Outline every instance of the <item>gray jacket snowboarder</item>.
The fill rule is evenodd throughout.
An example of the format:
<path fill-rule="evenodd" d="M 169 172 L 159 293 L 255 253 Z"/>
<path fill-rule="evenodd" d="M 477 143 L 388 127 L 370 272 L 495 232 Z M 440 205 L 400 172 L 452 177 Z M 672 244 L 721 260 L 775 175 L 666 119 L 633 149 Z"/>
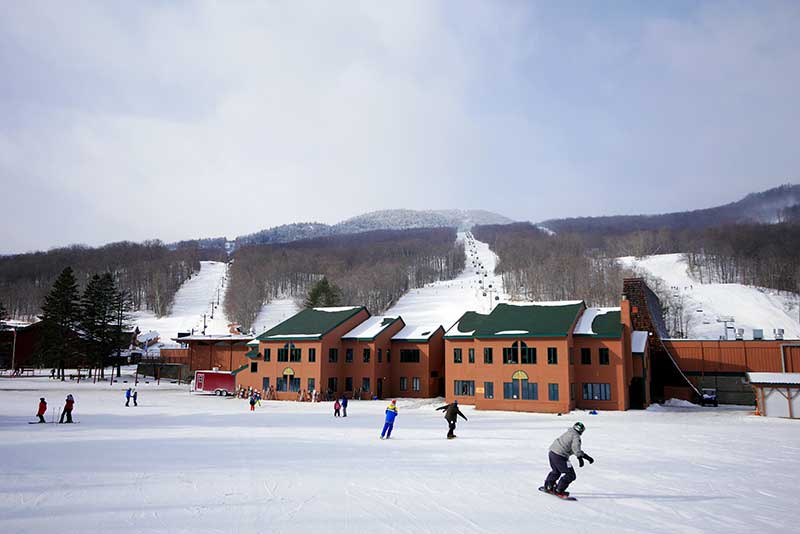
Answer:
<path fill-rule="evenodd" d="M 565 490 L 576 478 L 575 470 L 569 461 L 570 456 L 575 455 L 578 460 L 580 468 L 584 466 L 584 459 L 592 464 L 595 460 L 581 449 L 581 435 L 586 427 L 580 422 L 576 422 L 573 426 L 556 439 L 549 448 L 549 460 L 551 471 L 546 478 L 544 486 L 545 491 L 562 497 L 570 494 Z"/>
<path fill-rule="evenodd" d="M 453 403 L 437 408 L 437 411 L 441 410 L 445 412 L 444 416 L 449 426 L 447 437 L 449 439 L 455 438 L 454 432 L 456 425 L 457 417 L 460 416 L 466 421 L 468 420 L 459 409 L 457 400 L 454 400 Z"/>

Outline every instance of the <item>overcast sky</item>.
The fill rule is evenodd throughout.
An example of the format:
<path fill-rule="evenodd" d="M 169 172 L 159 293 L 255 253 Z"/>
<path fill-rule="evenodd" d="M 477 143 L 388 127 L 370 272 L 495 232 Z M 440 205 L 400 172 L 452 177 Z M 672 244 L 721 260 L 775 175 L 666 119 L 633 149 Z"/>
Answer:
<path fill-rule="evenodd" d="M 570 216 L 662 212 L 718 205 L 785 182 L 800 182 L 800 45 L 800 2 L 585 2 L 412 2 L 287 2 L 122 2 L 3 2 L 0 22 L 0 254 L 71 244 L 237 235 L 284 223 L 312 220 L 331 223 L 374 209 L 484 208 L 524 221 Z"/>

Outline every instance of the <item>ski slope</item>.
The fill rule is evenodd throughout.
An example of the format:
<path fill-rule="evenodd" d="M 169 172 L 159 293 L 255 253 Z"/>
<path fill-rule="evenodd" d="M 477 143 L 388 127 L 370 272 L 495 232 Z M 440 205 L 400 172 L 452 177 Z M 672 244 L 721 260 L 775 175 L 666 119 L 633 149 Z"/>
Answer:
<path fill-rule="evenodd" d="M 265 402 L 251 414 L 245 401 L 190 393 L 183 386 L 139 383 L 139 407 L 124 407 L 124 390 L 129 384 L 62 383 L 36 378 L 0 379 L 0 452 L 4 465 L 0 481 L 0 532 L 20 534 L 54 532 L 61 534 L 116 533 L 342 532 L 439 534 L 450 533 L 708 533 L 791 532 L 800 521 L 796 477 L 800 470 L 800 425 L 795 421 L 751 416 L 746 408 L 655 407 L 649 411 L 603 412 L 594 417 L 577 411 L 567 415 L 475 411 L 471 406 L 461 408 L 470 421 L 459 420 L 456 441 L 445 440 L 447 426 L 434 400 L 400 399 L 392 440 L 379 440 L 386 401 L 352 401 L 346 418 L 332 418 L 332 403 Z M 554 438 L 580 418 L 587 426 L 582 445 L 597 461 L 577 470 L 578 479 L 570 488 L 578 502 L 565 502 L 537 491 L 548 471 L 547 450 Z M 75 395 L 75 425 L 31 425 L 40 395 L 58 410 L 67 393 Z"/>
<path fill-rule="evenodd" d="M 406 325 L 442 325 L 446 330 L 467 311 L 490 312 L 492 306 L 499 302 L 507 302 L 508 296 L 502 291 L 502 278 L 494 274 L 497 257 L 489 248 L 488 244 L 475 240 L 470 232 L 458 233 L 458 241 L 464 243 L 466 254 L 465 270 L 455 279 L 430 283 L 421 288 L 413 289 L 399 299 L 397 303 L 385 312 L 385 315 L 401 315 Z"/>
<path fill-rule="evenodd" d="M 160 318 L 149 311 L 140 311 L 133 313 L 131 323 L 139 328 L 141 332 L 155 331 L 159 333 L 161 343 L 172 343 L 170 339 L 177 336 L 178 332 L 202 332 L 204 323 L 203 314 L 206 314 L 206 334 L 228 334 L 228 320 L 223 311 L 222 302 L 225 295 L 225 278 L 227 266 L 224 262 L 201 261 L 201 269 L 197 274 L 185 282 L 176 293 L 173 306 L 170 315 Z"/>
<path fill-rule="evenodd" d="M 619 258 L 620 264 L 662 280 L 667 289 L 671 288 L 672 296 L 684 298 L 685 314 L 688 326 L 687 337 L 697 339 L 718 339 L 725 334 L 723 324 L 716 321 L 718 317 L 731 316 L 735 319 L 734 326 L 745 330 L 745 339 L 752 339 L 753 329 L 762 329 L 765 339 L 773 339 L 773 329 L 783 328 L 785 339 L 800 339 L 800 323 L 798 319 L 798 303 L 800 295 L 783 293 L 777 291 L 738 284 L 701 284 L 689 275 L 683 254 L 651 255 L 643 258 L 627 257 Z M 734 333 L 729 331 L 729 337 L 733 339 Z"/>
<path fill-rule="evenodd" d="M 256 335 L 259 335 L 299 312 L 301 309 L 293 298 L 283 298 L 273 300 L 263 306 L 253 324 L 253 329 Z"/>

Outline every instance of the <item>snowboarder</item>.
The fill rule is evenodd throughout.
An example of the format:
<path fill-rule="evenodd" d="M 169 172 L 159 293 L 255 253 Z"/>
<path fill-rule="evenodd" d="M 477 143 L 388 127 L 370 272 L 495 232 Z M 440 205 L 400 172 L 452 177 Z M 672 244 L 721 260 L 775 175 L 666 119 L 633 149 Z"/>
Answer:
<path fill-rule="evenodd" d="M 256 399 L 255 395 L 253 394 L 252 393 L 249 399 L 250 411 L 253 412 L 255 411 Z"/>
<path fill-rule="evenodd" d="M 382 430 L 381 435 L 381 439 L 390 439 L 394 421 L 398 414 L 398 411 L 396 405 L 396 400 L 392 400 L 385 410 L 385 423 Z"/>
<path fill-rule="evenodd" d="M 347 417 L 347 408 L 348 400 L 346 396 L 343 396 L 341 401 L 342 413 L 342 417 Z"/>
<path fill-rule="evenodd" d="M 546 478 L 543 491 L 550 493 L 563 498 L 568 497 L 570 493 L 565 490 L 576 478 L 575 470 L 569 461 L 570 456 L 574 454 L 578 458 L 579 466 L 583 468 L 585 460 L 592 464 L 595 460 L 581 449 L 581 436 L 585 429 L 584 423 L 576 422 L 573 426 L 556 439 L 549 448 L 549 460 L 551 471 Z"/>
<path fill-rule="evenodd" d="M 127 388 L 125 393 L 126 401 L 125 406 L 128 407 L 131 399 L 132 393 L 132 392 L 131 388 Z"/>
<path fill-rule="evenodd" d="M 134 404 L 134 406 L 138 406 L 138 392 L 135 387 L 134 389 L 133 387 L 132 397 Z"/>
<path fill-rule="evenodd" d="M 341 405 L 338 399 L 334 402 L 334 416 L 339 418 L 340 414 Z"/>
<path fill-rule="evenodd" d="M 46 414 L 47 409 L 47 405 L 46 401 L 44 397 L 42 397 L 39 404 L 37 414 L 36 414 L 39 420 L 38 423 L 45 423 L 44 415 Z"/>
<path fill-rule="evenodd" d="M 448 439 L 452 439 L 456 437 L 454 433 L 458 416 L 462 417 L 466 421 L 468 420 L 459 409 L 457 400 L 454 400 L 453 403 L 437 408 L 437 411 L 441 410 L 445 412 L 444 416 L 449 426 L 447 437 Z"/>
<path fill-rule="evenodd" d="M 66 416 L 66 423 L 73 423 L 72 416 L 72 412 L 75 402 L 72 394 L 68 394 L 66 398 L 65 403 L 63 410 L 61 414 L 59 423 L 63 423 Z"/>

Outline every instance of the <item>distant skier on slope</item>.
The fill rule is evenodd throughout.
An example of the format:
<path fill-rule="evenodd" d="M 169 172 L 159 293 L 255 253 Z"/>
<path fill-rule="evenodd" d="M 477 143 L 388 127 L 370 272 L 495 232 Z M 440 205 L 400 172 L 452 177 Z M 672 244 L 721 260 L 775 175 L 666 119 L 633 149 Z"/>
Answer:
<path fill-rule="evenodd" d="M 398 412 L 396 404 L 396 400 L 392 400 L 385 410 L 385 423 L 382 430 L 381 435 L 381 439 L 390 439 L 394 421 L 398 414 Z"/>
<path fill-rule="evenodd" d="M 444 417 L 448 423 L 449 427 L 447 438 L 452 439 L 456 437 L 454 433 L 458 416 L 462 417 L 466 421 L 468 420 L 459 409 L 457 400 L 454 400 L 453 403 L 437 408 L 437 411 L 441 410 L 445 412 Z"/>
<path fill-rule="evenodd" d="M 581 436 L 585 429 L 584 423 L 576 422 L 573 426 L 556 439 L 549 448 L 549 460 L 551 471 L 546 478 L 543 490 L 560 497 L 568 497 L 570 493 L 565 490 L 576 478 L 575 471 L 568 458 L 573 454 L 578 458 L 579 466 L 583 468 L 585 460 L 592 464 L 595 460 L 581 449 Z"/>
<path fill-rule="evenodd" d="M 251 412 L 255 411 L 256 399 L 255 394 L 251 394 L 249 400 L 250 410 Z"/>
<path fill-rule="evenodd" d="M 36 414 L 39 420 L 38 423 L 45 423 L 44 415 L 46 414 L 47 409 L 47 405 L 46 401 L 44 397 L 42 397 L 39 404 L 37 414 Z"/>

